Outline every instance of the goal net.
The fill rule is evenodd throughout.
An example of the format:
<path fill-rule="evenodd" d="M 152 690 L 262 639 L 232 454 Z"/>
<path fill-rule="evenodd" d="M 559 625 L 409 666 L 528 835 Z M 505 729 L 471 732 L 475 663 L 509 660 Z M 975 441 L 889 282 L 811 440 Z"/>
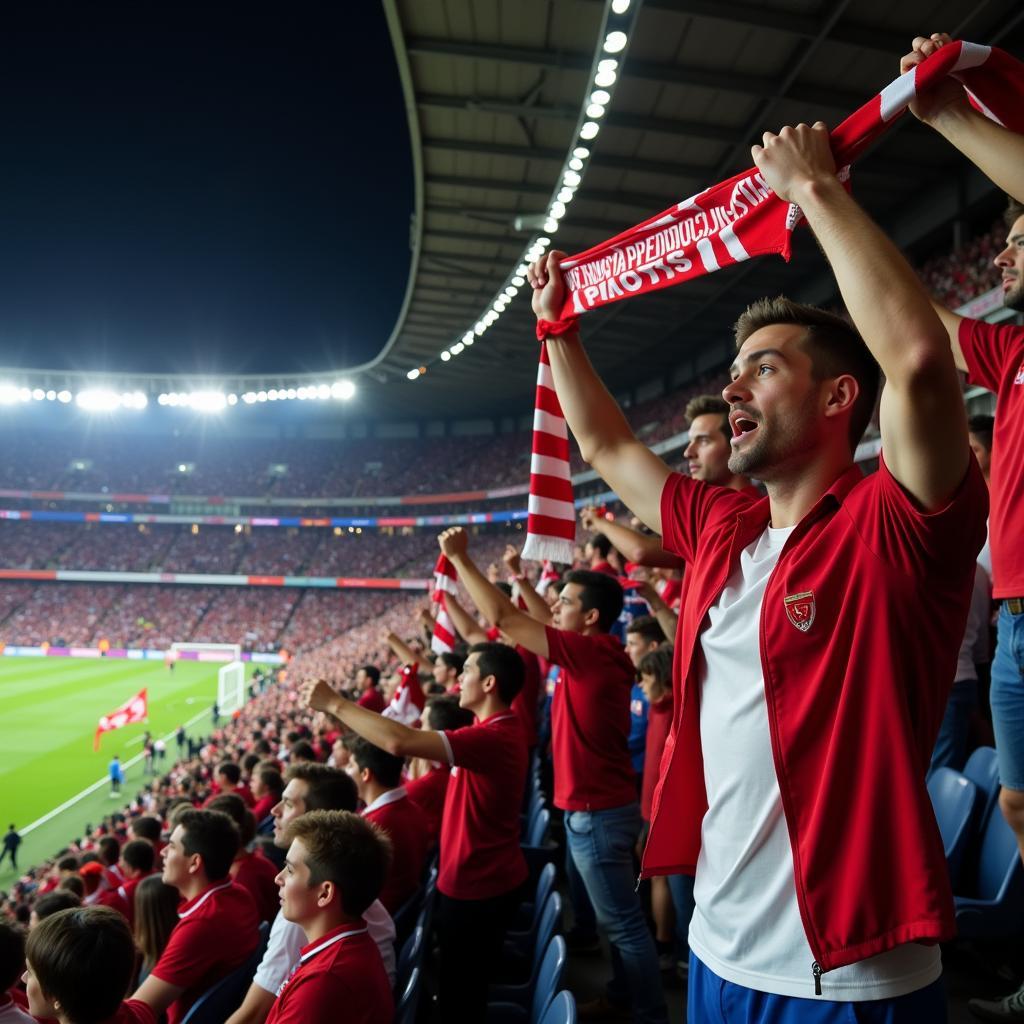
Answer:
<path fill-rule="evenodd" d="M 204 662 L 225 662 L 218 671 L 217 706 L 220 714 L 229 715 L 243 707 L 246 701 L 245 666 L 241 659 L 241 645 L 230 644 L 174 642 L 168 652 L 172 662 L 178 659 L 198 660 Z"/>

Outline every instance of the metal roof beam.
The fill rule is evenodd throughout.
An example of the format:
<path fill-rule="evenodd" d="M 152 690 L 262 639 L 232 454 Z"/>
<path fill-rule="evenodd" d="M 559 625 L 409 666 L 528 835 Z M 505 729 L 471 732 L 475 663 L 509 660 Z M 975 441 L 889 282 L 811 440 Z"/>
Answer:
<path fill-rule="evenodd" d="M 592 61 L 588 54 L 576 55 L 534 48 L 464 43 L 418 37 L 407 40 L 407 49 L 411 54 L 518 64 L 536 67 L 545 67 L 589 73 Z M 687 85 L 757 97 L 771 95 L 777 83 L 772 77 L 708 70 L 629 58 L 623 70 L 623 76 L 665 84 Z M 789 90 L 794 100 L 850 111 L 861 105 L 863 96 L 822 85 L 809 85 Z"/>

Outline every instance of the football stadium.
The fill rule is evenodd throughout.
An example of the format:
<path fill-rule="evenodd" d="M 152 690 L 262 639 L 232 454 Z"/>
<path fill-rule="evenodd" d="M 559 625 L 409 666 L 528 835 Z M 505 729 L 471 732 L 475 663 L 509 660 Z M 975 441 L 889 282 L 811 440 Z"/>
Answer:
<path fill-rule="evenodd" d="M 1015 0 L 708 3 L 703 0 L 382 0 L 379 4 L 148 10 L 108 2 L 50 17 L 27 8 L 11 16 L 0 244 L 0 907 L 0 1024 L 275 1024 L 636 1021 L 643 1024 L 1024 1021 L 1024 562 L 1016 510 L 1024 469 L 1024 12 Z"/>

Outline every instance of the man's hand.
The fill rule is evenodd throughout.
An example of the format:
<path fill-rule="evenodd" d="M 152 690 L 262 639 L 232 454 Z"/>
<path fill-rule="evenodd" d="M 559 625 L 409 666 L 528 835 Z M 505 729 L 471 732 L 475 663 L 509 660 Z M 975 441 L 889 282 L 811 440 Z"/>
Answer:
<path fill-rule="evenodd" d="M 492 561 L 488 565 L 486 571 L 486 577 L 489 582 L 493 584 L 499 582 L 502 577 L 502 573 L 501 568 L 497 562 Z"/>
<path fill-rule="evenodd" d="M 523 573 L 520 554 L 517 548 L 511 544 L 507 544 L 503 556 L 503 562 L 510 573 L 515 576 L 521 576 Z"/>
<path fill-rule="evenodd" d="M 527 278 L 533 291 L 532 298 L 532 310 L 538 318 L 553 321 L 559 321 L 565 298 L 566 288 L 562 272 L 558 264 L 568 254 L 558 250 L 552 251 L 529 266 L 527 272 Z"/>
<path fill-rule="evenodd" d="M 468 536 L 463 527 L 453 527 L 446 530 L 439 535 L 438 540 L 442 553 L 450 559 L 466 556 L 468 551 Z"/>
<path fill-rule="evenodd" d="M 583 528 L 587 531 L 592 533 L 597 531 L 597 526 L 599 517 L 595 507 L 589 506 L 580 510 L 580 521 Z"/>
<path fill-rule="evenodd" d="M 435 621 L 430 605 L 421 609 L 419 613 L 419 622 L 425 627 L 432 630 Z"/>
<path fill-rule="evenodd" d="M 756 165 L 771 188 L 784 201 L 800 204 L 800 191 L 807 184 L 828 179 L 835 179 L 836 169 L 829 143 L 828 130 L 824 122 L 818 121 L 812 127 L 802 123 L 795 127 L 784 127 L 777 136 L 769 131 L 763 134 L 763 145 L 753 145 L 751 152 Z"/>
<path fill-rule="evenodd" d="M 380 632 L 379 640 L 382 645 L 387 646 L 390 644 L 395 635 L 390 629 L 385 629 Z"/>
<path fill-rule="evenodd" d="M 909 106 L 911 113 L 924 123 L 931 124 L 943 113 L 953 110 L 964 110 L 969 106 L 964 88 L 957 80 L 947 76 L 946 80 L 927 92 L 919 95 Z M 905 74 L 925 60 L 943 46 L 952 42 L 951 37 L 945 33 L 935 33 L 928 37 L 918 36 L 913 41 L 911 51 L 902 57 L 900 63 L 900 73 Z"/>
<path fill-rule="evenodd" d="M 330 687 L 326 680 L 308 680 L 300 686 L 300 699 L 301 703 L 317 711 L 333 714 L 332 709 L 338 700 L 344 699 Z"/>

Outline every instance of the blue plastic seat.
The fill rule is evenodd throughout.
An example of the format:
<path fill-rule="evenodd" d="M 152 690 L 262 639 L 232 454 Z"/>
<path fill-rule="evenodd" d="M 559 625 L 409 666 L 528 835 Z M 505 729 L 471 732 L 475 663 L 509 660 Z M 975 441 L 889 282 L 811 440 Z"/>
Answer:
<path fill-rule="evenodd" d="M 395 1024 L 414 1024 L 417 1015 L 420 993 L 421 971 L 419 967 L 414 967 L 410 974 L 397 1006 L 394 1019 Z M 339 1006 L 339 1019 L 343 1018 L 344 1008 Z"/>
<path fill-rule="evenodd" d="M 557 873 L 555 866 L 549 863 L 542 868 L 538 878 L 537 886 L 532 901 L 525 902 L 519 907 L 518 916 L 524 927 L 513 929 L 508 932 L 506 938 L 506 945 L 514 947 L 518 952 L 531 949 L 535 943 L 535 938 L 541 915 L 550 893 L 554 890 Z"/>
<path fill-rule="evenodd" d="M 951 881 L 955 889 L 959 880 L 964 854 L 970 838 L 977 798 L 977 787 L 957 771 L 947 767 L 943 767 L 935 770 L 928 778 L 927 787 L 942 839 Z"/>
<path fill-rule="evenodd" d="M 513 984 L 499 984 L 491 986 L 489 1000 L 494 1002 L 515 1003 L 526 1009 L 530 1004 L 544 954 L 552 938 L 561 931 L 562 909 L 561 896 L 556 892 L 552 892 L 549 896 L 542 912 L 533 947 L 528 952 L 530 959 L 530 967 L 528 977 L 523 981 Z"/>
<path fill-rule="evenodd" d="M 976 869 L 962 890 L 965 894 L 955 896 L 956 922 L 960 937 L 995 937 L 1019 934 L 1024 913 L 1024 869 L 1015 835 L 1005 821 L 998 806 L 993 804 L 984 826 Z"/>
<path fill-rule="evenodd" d="M 979 804 L 976 814 L 979 825 L 979 835 L 988 818 L 991 810 L 997 801 L 1000 788 L 997 755 L 994 747 L 979 747 L 972 752 L 963 770 L 963 775 L 975 785 L 979 792 Z"/>
<path fill-rule="evenodd" d="M 396 970 L 396 990 L 403 990 L 413 967 L 422 967 L 422 963 L 425 946 L 425 932 L 422 926 L 417 925 L 409 937 L 402 946 L 398 956 Z"/>
<path fill-rule="evenodd" d="M 530 996 L 529 1006 L 525 1007 L 519 1003 L 501 1002 L 489 1002 L 487 1012 L 487 1024 L 539 1024 L 555 993 L 561 984 L 567 960 L 567 948 L 563 936 L 555 935 L 550 941 L 544 953 Z"/>
<path fill-rule="evenodd" d="M 182 1020 L 182 1024 L 221 1024 L 240 1007 L 266 950 L 270 927 L 266 921 L 259 925 L 259 942 L 255 950 L 244 963 L 216 983 L 199 997 Z"/>
<path fill-rule="evenodd" d="M 561 991 L 553 998 L 539 1024 L 576 1024 L 577 1018 L 577 1011 L 575 999 L 569 991 Z"/>
<path fill-rule="evenodd" d="M 535 817 L 528 833 L 527 841 L 527 845 L 535 847 L 540 847 L 544 845 L 546 841 L 550 825 L 550 812 L 545 808 L 541 808 Z"/>

